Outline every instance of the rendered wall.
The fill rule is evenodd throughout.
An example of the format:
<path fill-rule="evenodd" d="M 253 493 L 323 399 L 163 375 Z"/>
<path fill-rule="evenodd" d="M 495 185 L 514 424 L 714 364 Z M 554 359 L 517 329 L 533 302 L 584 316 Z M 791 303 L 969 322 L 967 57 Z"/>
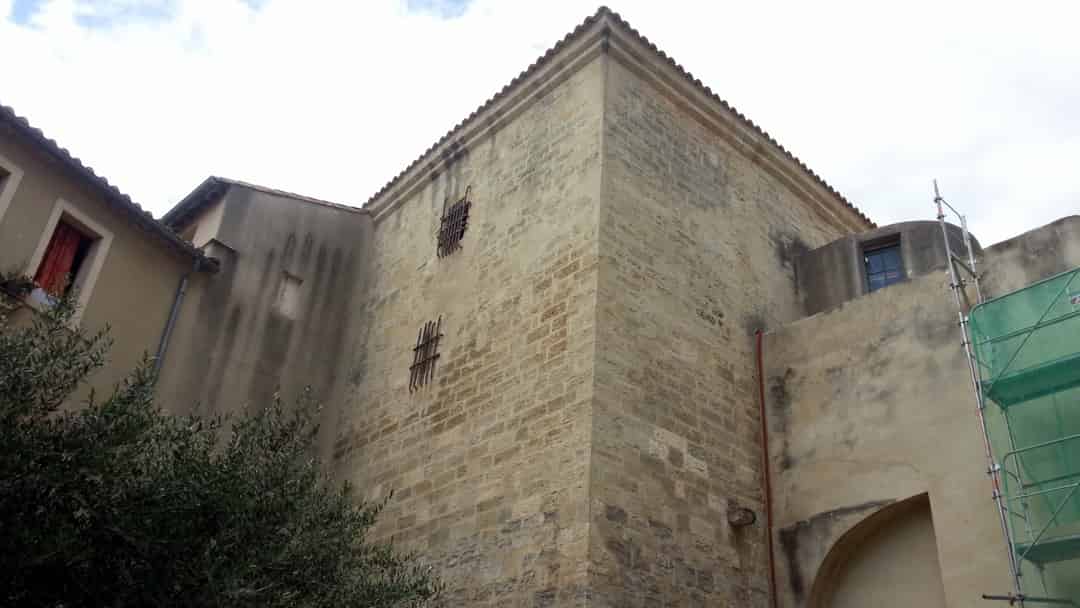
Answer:
<path fill-rule="evenodd" d="M 443 158 L 438 173 L 402 199 L 383 203 L 399 205 L 376 218 L 370 297 L 354 310 L 371 330 L 365 339 L 350 343 L 352 396 L 336 451 L 336 469 L 371 499 L 394 493 L 376 532 L 422 553 L 448 581 L 448 606 L 585 605 L 588 600 L 587 577 L 588 473 L 593 375 L 602 84 L 600 62 L 594 59 L 566 78 L 547 83 L 513 118 L 468 148 L 458 148 Z M 419 328 L 441 316 L 443 335 L 434 383 L 410 394 L 408 379 Z M 458 200 L 471 185 L 472 210 L 460 251 L 441 259 L 436 256 L 436 236 L 445 199 Z"/>
<path fill-rule="evenodd" d="M 309 385 L 314 398 L 325 404 L 323 455 L 328 458 L 345 397 L 350 349 L 363 333 L 362 318 L 354 313 L 365 292 L 372 229 L 370 216 L 237 186 L 231 186 L 220 204 L 209 207 L 207 219 L 214 229 L 206 254 L 220 259 L 221 269 L 216 275 L 194 275 L 191 290 L 185 298 L 159 384 L 163 405 L 174 411 L 187 411 L 198 402 L 205 413 L 242 411 L 250 405 L 265 406 L 280 386 L 282 398 L 290 403 Z M 286 281 L 294 292 L 282 299 Z"/>
<path fill-rule="evenodd" d="M 805 315 L 812 315 L 832 308 L 869 292 L 863 251 L 886 242 L 900 244 L 905 280 L 946 268 L 947 257 L 940 225 L 937 221 L 910 221 L 895 224 L 841 238 L 825 246 L 804 253 L 796 259 L 796 273 L 799 292 Z M 947 226 L 953 253 L 967 260 L 962 230 L 951 224 Z M 978 243 L 972 236 L 972 245 L 977 254 L 982 253 Z"/>
<path fill-rule="evenodd" d="M 0 270 L 33 273 L 27 267 L 43 234 L 57 200 L 62 199 L 112 233 L 113 239 L 82 314 L 81 326 L 92 334 L 109 324 L 114 343 L 105 366 L 91 375 L 87 384 L 72 402 L 77 402 L 92 388 L 104 396 L 133 370 L 144 354 L 155 355 L 181 276 L 191 269 L 192 260 L 172 249 L 132 223 L 130 218 L 107 203 L 98 192 L 18 136 L 0 127 L 0 155 L 19 166 L 24 173 L 6 211 L 0 219 Z M 32 314 L 28 307 L 14 313 L 25 317 Z"/>
<path fill-rule="evenodd" d="M 838 608 L 909 608 L 915 606 L 922 608 L 944 608 L 946 604 L 937 554 L 936 537 L 928 501 L 924 497 L 911 501 L 911 505 L 896 505 L 893 509 L 901 510 L 898 514 L 887 517 L 850 547 L 846 555 L 840 556 L 835 575 L 828 588 L 821 590 L 821 602 L 817 605 Z"/>
<path fill-rule="evenodd" d="M 590 557 L 594 606 L 767 605 L 768 595 L 762 509 L 758 406 L 752 343 L 754 330 L 792 320 L 801 314 L 793 268 L 794 254 L 868 226 L 849 212 L 841 223 L 823 216 L 750 155 L 734 147 L 681 101 L 661 92 L 665 88 L 611 56 L 606 71 L 603 192 L 600 214 L 600 252 L 595 394 L 592 437 Z M 759 514 L 758 524 L 737 531 L 727 523 L 728 507 L 747 507 Z"/>
<path fill-rule="evenodd" d="M 924 492 L 929 495 L 947 606 L 981 606 L 981 593 L 1004 594 L 1011 590 L 1005 548 L 993 504 L 967 366 L 960 343 L 957 313 L 945 271 L 937 271 L 878 291 L 772 331 L 765 335 L 764 353 L 774 499 L 775 529 L 781 606 L 808 606 L 824 558 L 840 537 L 859 522 L 890 504 Z M 1080 218 L 1067 218 L 986 249 L 981 261 L 987 297 L 1080 264 Z"/>
<path fill-rule="evenodd" d="M 992 265 L 985 268 L 987 272 L 984 284 L 989 294 L 1003 294 L 1023 287 L 1039 280 L 1080 265 L 1080 215 L 1070 215 L 1046 225 L 993 245 L 990 258 L 986 261 Z"/>

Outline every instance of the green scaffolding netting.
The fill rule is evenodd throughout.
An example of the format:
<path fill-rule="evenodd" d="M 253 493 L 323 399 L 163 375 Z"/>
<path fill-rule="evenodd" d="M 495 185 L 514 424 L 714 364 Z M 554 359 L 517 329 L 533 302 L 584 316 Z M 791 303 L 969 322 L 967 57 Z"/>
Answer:
<path fill-rule="evenodd" d="M 987 401 L 986 417 L 995 458 L 1002 466 L 1002 484 L 1015 551 L 1023 564 L 1035 565 L 1042 577 L 1050 564 L 1080 573 L 1080 546 L 1080 267 L 983 303 L 971 310 L 970 330 L 984 397 Z"/>

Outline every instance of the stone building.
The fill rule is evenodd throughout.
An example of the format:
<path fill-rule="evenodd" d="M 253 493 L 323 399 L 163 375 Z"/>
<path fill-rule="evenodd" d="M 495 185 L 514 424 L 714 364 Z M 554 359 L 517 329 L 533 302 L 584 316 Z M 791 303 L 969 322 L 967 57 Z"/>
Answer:
<path fill-rule="evenodd" d="M 751 335 L 755 328 L 795 319 L 800 309 L 794 281 L 794 254 L 873 225 L 772 140 L 687 75 L 617 17 L 603 11 L 585 23 L 378 193 L 365 207 L 372 214 L 371 280 L 363 308 L 366 341 L 354 351 L 353 395 L 341 415 L 334 456 L 338 471 L 375 497 L 396 489 L 382 532 L 428 555 L 452 583 L 450 602 L 459 605 L 687 605 L 707 603 L 763 604 L 768 594 L 764 537 L 761 527 L 735 528 L 728 523 L 729 509 L 761 510 L 760 453 Z M 419 327 L 439 321 L 440 351 L 434 383 L 409 392 L 409 376 Z M 436 239 L 448 202 L 469 201 L 469 221 L 458 251 L 439 258 Z"/>
<path fill-rule="evenodd" d="M 1009 589 L 1007 555 L 988 495 L 976 426 L 938 223 L 914 222 L 879 228 L 806 166 L 613 13 L 602 8 L 419 157 L 359 209 L 221 178 L 209 178 L 161 219 L 192 259 L 212 259 L 215 273 L 161 269 L 164 285 L 187 277 L 158 391 L 179 412 L 199 401 L 222 412 L 260 403 L 279 388 L 287 397 L 309 384 L 325 406 L 320 449 L 336 473 L 373 499 L 395 491 L 376 532 L 422 553 L 448 581 L 450 606 L 969 606 Z M 1070 218 L 980 251 L 988 293 L 1001 294 L 1080 264 L 1080 218 Z"/>

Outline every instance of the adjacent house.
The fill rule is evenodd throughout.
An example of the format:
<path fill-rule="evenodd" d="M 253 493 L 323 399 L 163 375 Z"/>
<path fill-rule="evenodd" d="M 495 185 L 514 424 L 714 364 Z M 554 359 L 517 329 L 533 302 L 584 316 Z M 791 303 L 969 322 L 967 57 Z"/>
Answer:
<path fill-rule="evenodd" d="M 161 219 L 163 223 L 218 262 L 219 272 L 193 277 L 194 292 L 184 301 L 184 310 L 177 321 L 172 353 L 157 385 L 167 407 L 181 411 L 198 402 L 210 411 L 235 412 L 266 403 L 278 392 L 290 402 L 310 386 L 312 399 L 326 405 L 324 453 L 328 458 L 336 429 L 332 415 L 347 402 L 352 352 L 363 339 L 357 327 L 364 318 L 361 311 L 367 280 L 372 221 L 368 211 L 216 176 L 206 179 Z"/>
<path fill-rule="evenodd" d="M 155 220 L 128 197 L 10 109 L 0 105 L 0 274 L 29 277 L 35 282 L 30 293 L 19 293 L 17 298 L 6 297 L 12 322 L 24 319 L 35 309 L 50 305 L 51 297 L 75 289 L 80 308 L 76 321 L 92 332 L 109 324 L 114 342 L 108 366 L 93 375 L 91 386 L 104 391 L 119 382 L 145 354 L 163 357 L 168 343 L 170 320 L 178 309 L 180 290 L 189 276 L 215 272 L 218 265 Z"/>

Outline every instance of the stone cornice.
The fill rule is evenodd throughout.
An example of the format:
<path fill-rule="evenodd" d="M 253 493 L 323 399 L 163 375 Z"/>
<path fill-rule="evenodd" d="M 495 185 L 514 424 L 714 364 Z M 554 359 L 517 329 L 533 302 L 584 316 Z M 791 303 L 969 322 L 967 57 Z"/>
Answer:
<path fill-rule="evenodd" d="M 655 48 L 645 46 L 637 33 L 613 28 L 610 37 L 610 56 L 694 117 L 744 156 L 757 164 L 784 184 L 809 205 L 824 219 L 841 230 L 859 232 L 873 228 L 875 224 L 856 209 L 801 162 L 755 125 L 713 94 L 697 80 L 691 80 L 688 74 L 657 53 Z"/>
<path fill-rule="evenodd" d="M 552 50 L 558 49 L 557 57 L 549 57 L 551 51 L 486 104 L 461 123 L 368 201 L 363 208 L 371 212 L 376 223 L 381 221 L 399 205 L 414 194 L 493 132 L 502 128 L 528 108 L 532 103 L 576 73 L 602 52 L 602 31 L 596 30 L 585 34 L 572 34 L 574 40 L 569 40 L 570 36 Z"/>
<path fill-rule="evenodd" d="M 755 124 L 726 103 L 610 10 L 601 8 L 487 102 L 448 133 L 371 198 L 365 206 L 378 222 L 490 134 L 517 116 L 544 93 L 552 89 L 602 53 L 608 53 L 610 57 L 648 82 L 699 120 L 736 149 L 786 185 L 827 221 L 842 231 L 858 232 L 872 228 L 876 225 L 822 179 Z"/>

